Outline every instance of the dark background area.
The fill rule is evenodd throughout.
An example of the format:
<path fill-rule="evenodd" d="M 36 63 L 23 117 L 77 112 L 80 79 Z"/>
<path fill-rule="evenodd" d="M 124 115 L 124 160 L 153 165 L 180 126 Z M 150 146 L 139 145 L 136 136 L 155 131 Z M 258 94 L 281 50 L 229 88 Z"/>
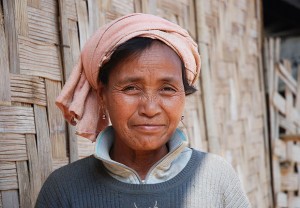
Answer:
<path fill-rule="evenodd" d="M 266 36 L 278 36 L 285 37 L 296 36 L 300 36 L 300 0 L 263 0 L 263 4 L 264 26 L 264 31 Z"/>

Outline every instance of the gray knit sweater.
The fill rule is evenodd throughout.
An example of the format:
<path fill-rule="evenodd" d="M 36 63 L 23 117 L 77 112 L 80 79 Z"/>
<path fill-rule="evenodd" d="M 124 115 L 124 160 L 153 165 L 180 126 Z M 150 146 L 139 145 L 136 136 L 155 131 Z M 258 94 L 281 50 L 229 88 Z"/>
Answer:
<path fill-rule="evenodd" d="M 184 169 L 173 178 L 165 182 L 154 184 L 131 184 L 118 181 L 108 174 L 102 162 L 92 156 L 78 161 L 68 165 L 53 172 L 48 178 L 43 186 L 36 203 L 37 208 L 55 207 L 98 208 L 96 207 L 111 208 L 182 208 L 217 207 L 250 207 L 249 201 L 243 192 L 238 178 L 233 169 L 225 160 L 218 156 L 193 150 L 192 157 Z"/>

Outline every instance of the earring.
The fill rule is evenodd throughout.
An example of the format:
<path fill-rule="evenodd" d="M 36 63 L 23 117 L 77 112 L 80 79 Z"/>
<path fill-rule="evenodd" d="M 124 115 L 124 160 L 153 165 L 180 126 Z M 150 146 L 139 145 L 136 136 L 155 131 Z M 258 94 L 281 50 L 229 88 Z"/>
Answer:
<path fill-rule="evenodd" d="M 181 116 L 181 122 L 184 118 L 184 115 Z"/>
<path fill-rule="evenodd" d="M 105 109 L 102 103 L 103 102 L 100 102 L 99 109 L 98 113 L 99 112 L 102 112 L 102 118 L 104 121 L 107 117 L 105 113 Z"/>

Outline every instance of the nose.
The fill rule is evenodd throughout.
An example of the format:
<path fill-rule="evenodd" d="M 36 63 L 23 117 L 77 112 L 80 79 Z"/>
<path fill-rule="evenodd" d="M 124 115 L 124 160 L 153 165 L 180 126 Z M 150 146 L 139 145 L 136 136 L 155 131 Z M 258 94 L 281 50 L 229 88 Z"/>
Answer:
<path fill-rule="evenodd" d="M 156 95 L 149 95 L 149 94 L 141 97 L 138 111 L 139 115 L 144 116 L 151 118 L 155 116 L 160 114 L 162 109 L 161 108 L 159 100 Z"/>

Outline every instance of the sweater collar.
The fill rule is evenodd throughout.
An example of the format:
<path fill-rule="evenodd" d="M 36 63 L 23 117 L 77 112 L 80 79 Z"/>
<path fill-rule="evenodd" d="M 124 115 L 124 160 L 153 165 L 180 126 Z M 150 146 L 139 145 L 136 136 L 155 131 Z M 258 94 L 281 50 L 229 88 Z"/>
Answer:
<path fill-rule="evenodd" d="M 167 176 L 173 177 L 172 168 L 170 168 L 171 164 L 182 152 L 185 149 L 187 142 L 186 136 L 184 134 L 181 130 L 177 129 L 176 130 L 167 144 L 170 151 L 150 169 L 144 181 L 141 180 L 136 171 L 125 165 L 111 159 L 109 152 L 113 144 L 114 140 L 114 131 L 112 126 L 109 126 L 103 131 L 98 135 L 96 142 L 94 155 L 97 159 L 101 160 L 108 171 L 110 175 L 119 180 L 124 182 L 137 184 L 142 183 L 160 182 L 159 176 L 163 171 L 164 178 L 163 180 L 169 179 Z M 158 171 L 160 174 L 157 174 Z"/>

